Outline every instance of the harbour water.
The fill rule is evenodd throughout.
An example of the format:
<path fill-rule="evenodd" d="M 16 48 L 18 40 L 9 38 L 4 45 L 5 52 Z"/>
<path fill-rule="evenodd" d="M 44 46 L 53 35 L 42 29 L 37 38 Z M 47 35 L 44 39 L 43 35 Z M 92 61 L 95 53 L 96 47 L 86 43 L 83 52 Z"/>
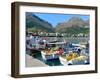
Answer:
<path fill-rule="evenodd" d="M 35 52 L 36 54 L 35 55 L 32 55 L 35 58 L 43 62 L 43 63 L 45 63 L 46 65 L 49 65 L 49 66 L 63 66 L 60 61 L 58 57 L 57 59 L 52 59 L 52 60 L 45 60 L 42 58 L 41 51 L 40 52 Z M 74 43 L 75 44 L 75 43 L 82 43 L 83 42 L 84 43 L 84 42 L 88 42 L 89 41 L 89 38 L 88 37 L 70 37 L 70 38 L 64 38 L 66 40 L 66 42 Z M 77 64 L 80 64 L 81 62 L 78 62 Z M 89 59 L 87 64 L 89 64 Z M 84 65 L 86 65 L 85 63 Z M 33 68 L 34 66 L 32 66 Z M 88 51 L 88 52 L 90 52 Z M 52 38 L 53 39 L 53 38 Z M 59 38 L 60 39 L 60 38 Z M 62 39 L 62 38 L 61 38 Z M 27 53 L 28 54 L 28 53 Z M 32 53 L 31 53 L 32 54 Z M 89 53 L 88 53 L 89 54 Z M 69 65 L 70 65 L 70 64 Z"/>
<path fill-rule="evenodd" d="M 43 60 L 43 59 L 41 55 L 41 52 L 38 52 L 36 56 L 35 54 L 33 57 L 40 60 L 41 61 L 50 66 L 62 66 L 62 64 L 60 62 L 59 58 L 51 60 L 45 60 L 47 61 Z"/>

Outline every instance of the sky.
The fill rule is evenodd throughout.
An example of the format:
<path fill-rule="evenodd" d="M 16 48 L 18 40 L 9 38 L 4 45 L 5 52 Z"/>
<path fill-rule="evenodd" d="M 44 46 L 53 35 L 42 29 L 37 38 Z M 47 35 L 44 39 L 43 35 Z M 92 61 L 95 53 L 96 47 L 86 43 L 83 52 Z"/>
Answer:
<path fill-rule="evenodd" d="M 72 17 L 76 17 L 74 16 L 80 17 L 84 20 L 88 20 L 89 19 L 89 15 L 85 15 L 73 14 L 58 14 L 44 13 L 32 13 L 34 14 L 40 18 L 44 20 L 45 20 L 53 25 L 54 28 L 58 23 L 59 23 L 67 21 Z"/>

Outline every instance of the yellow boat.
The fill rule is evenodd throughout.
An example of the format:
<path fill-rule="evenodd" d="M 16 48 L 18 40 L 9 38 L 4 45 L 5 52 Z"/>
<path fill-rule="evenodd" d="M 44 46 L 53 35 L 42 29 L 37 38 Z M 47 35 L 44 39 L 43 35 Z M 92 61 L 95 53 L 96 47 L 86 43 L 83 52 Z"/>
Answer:
<path fill-rule="evenodd" d="M 66 65 L 73 64 L 71 65 L 78 64 L 84 64 L 88 62 L 88 57 L 83 55 L 79 55 L 76 53 L 69 53 L 71 54 L 67 54 L 59 57 L 59 59 L 61 63 L 61 64 Z"/>

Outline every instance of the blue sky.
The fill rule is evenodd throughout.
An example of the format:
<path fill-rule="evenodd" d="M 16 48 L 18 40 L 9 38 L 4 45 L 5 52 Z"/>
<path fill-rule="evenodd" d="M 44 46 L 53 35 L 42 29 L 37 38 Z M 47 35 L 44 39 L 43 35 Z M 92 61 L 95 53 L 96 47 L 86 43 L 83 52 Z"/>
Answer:
<path fill-rule="evenodd" d="M 32 13 L 34 14 L 40 18 L 47 21 L 53 25 L 54 28 L 58 23 L 60 23 L 66 21 L 67 21 L 72 17 L 76 17 L 74 16 L 80 17 L 84 20 L 88 20 L 89 19 L 89 15 L 85 15 L 73 14 L 53 14 L 49 13 L 51 14 L 47 13 Z"/>

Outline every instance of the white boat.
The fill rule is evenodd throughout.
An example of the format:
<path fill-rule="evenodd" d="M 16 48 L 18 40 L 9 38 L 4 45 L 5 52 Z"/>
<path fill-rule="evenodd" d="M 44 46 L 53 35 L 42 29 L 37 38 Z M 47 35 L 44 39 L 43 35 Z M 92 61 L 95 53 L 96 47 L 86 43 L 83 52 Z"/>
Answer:
<path fill-rule="evenodd" d="M 84 64 L 88 63 L 88 57 L 86 56 L 80 56 L 76 58 L 75 58 L 71 60 L 70 60 L 69 64 L 74 64 L 72 65 L 76 64 L 74 65 L 79 64 Z"/>
<path fill-rule="evenodd" d="M 68 65 L 68 62 L 66 58 L 66 55 L 62 56 L 59 56 L 60 63 L 65 66 Z"/>
<path fill-rule="evenodd" d="M 83 55 L 80 56 L 72 59 L 71 60 L 67 60 L 67 56 L 66 58 L 67 55 L 63 55 L 65 56 L 59 56 L 60 63 L 65 66 L 69 65 L 69 64 L 73 65 L 80 64 L 84 64 L 88 63 L 88 57 Z"/>
<path fill-rule="evenodd" d="M 50 51 L 52 52 L 42 51 L 41 52 L 42 58 L 45 60 L 50 60 L 59 58 L 60 54 L 56 54 L 58 53 L 60 53 L 55 50 Z M 53 41 L 46 44 L 48 44 L 48 45 L 52 47 L 52 46 L 55 47 L 55 48 L 61 46 L 63 46 L 66 42 Z M 54 46 L 54 45 L 55 45 L 56 46 Z"/>
<path fill-rule="evenodd" d="M 62 45 L 66 43 L 67 42 L 57 42 L 53 43 L 47 43 L 49 44 L 53 45 L 51 44 Z"/>
<path fill-rule="evenodd" d="M 47 52 L 41 51 L 42 58 L 45 60 L 51 60 L 59 58 L 59 55 L 54 53 L 50 54 L 45 53 Z"/>
<path fill-rule="evenodd" d="M 82 48 L 86 48 L 86 46 L 81 44 L 74 44 L 73 42 L 72 46 L 76 46 Z"/>

